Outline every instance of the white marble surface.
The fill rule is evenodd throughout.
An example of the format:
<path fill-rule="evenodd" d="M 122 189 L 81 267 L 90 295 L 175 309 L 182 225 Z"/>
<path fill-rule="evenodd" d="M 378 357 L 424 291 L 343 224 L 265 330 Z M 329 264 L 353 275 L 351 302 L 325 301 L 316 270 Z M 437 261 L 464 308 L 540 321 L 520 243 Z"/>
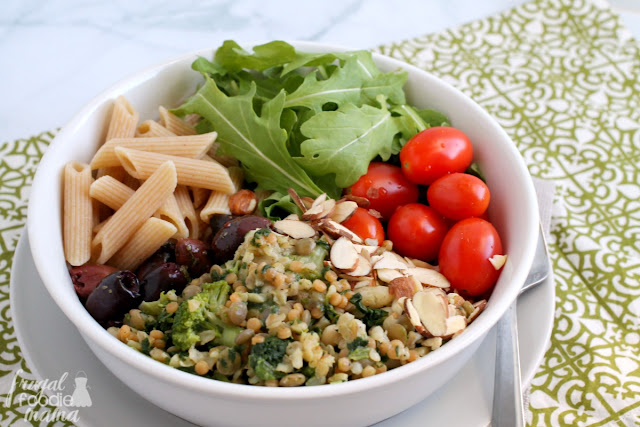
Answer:
<path fill-rule="evenodd" d="M 398 3 L 385 0 L 327 0 L 312 2 L 289 0 L 258 1 L 252 0 L 160 1 L 112 0 L 2 0 L 0 11 L 0 142 L 27 136 L 62 126 L 83 105 L 95 95 L 127 75 L 181 53 L 218 45 L 225 39 L 245 41 L 281 39 L 319 41 L 359 48 L 368 48 L 389 42 L 426 34 L 494 14 L 524 2 L 524 0 L 406 0 Z M 612 5 L 636 37 L 640 40 L 640 0 L 611 0 Z"/>

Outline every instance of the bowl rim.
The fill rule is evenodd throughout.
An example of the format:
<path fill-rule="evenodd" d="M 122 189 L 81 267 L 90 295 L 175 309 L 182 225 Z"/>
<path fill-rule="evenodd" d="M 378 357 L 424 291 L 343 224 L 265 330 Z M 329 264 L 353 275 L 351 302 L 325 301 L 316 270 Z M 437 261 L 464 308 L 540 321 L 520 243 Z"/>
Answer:
<path fill-rule="evenodd" d="M 66 138 L 74 133 L 95 110 L 119 93 L 125 92 L 152 78 L 154 74 L 176 63 L 195 59 L 200 56 L 211 57 L 217 48 L 211 47 L 193 51 L 173 57 L 134 73 L 110 86 L 85 104 L 62 128 L 50 145 L 42 159 L 34 177 L 28 210 L 27 227 L 33 256 L 39 275 L 55 302 L 84 338 L 113 356 L 127 361 L 133 367 L 164 382 L 225 398 L 241 397 L 245 399 L 274 400 L 307 400 L 322 397 L 347 395 L 398 382 L 430 368 L 436 367 L 462 352 L 479 339 L 484 337 L 512 304 L 519 293 L 520 286 L 510 285 L 498 300 L 494 299 L 489 307 L 459 337 L 426 356 L 381 375 L 376 375 L 356 381 L 312 387 L 274 388 L 222 382 L 181 371 L 159 362 L 123 344 L 98 324 L 86 311 L 79 300 L 71 301 L 66 300 L 54 290 L 61 284 L 47 273 L 43 258 L 47 248 L 39 243 L 38 235 L 39 229 L 34 211 L 43 208 L 38 204 L 41 182 L 49 178 L 45 173 L 50 160 Z M 375 63 L 383 62 L 421 75 L 431 84 L 443 86 L 478 112 L 502 138 L 511 143 L 505 147 L 518 164 L 517 170 L 526 187 L 526 197 L 530 219 L 528 228 L 523 230 L 524 252 L 521 264 L 514 274 L 513 281 L 522 285 L 533 259 L 538 230 L 538 216 L 537 201 L 531 177 L 521 155 L 507 133 L 488 112 L 472 99 L 450 84 L 427 71 L 407 63 L 376 52 L 371 52 Z M 310 52 L 324 52 L 357 50 L 342 46 L 306 41 L 286 41 L 299 50 Z M 239 43 L 245 49 L 265 42 Z"/>

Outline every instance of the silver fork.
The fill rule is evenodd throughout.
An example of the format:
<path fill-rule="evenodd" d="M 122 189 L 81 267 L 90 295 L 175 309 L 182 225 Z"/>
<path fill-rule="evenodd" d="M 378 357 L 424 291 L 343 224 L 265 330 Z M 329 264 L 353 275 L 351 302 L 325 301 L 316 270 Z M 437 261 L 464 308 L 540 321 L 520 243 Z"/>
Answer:
<path fill-rule="evenodd" d="M 521 383 L 521 377 L 516 309 L 515 301 L 498 323 L 497 328 L 496 362 L 494 386 L 494 394 L 491 427 L 520 427 L 525 425 L 523 401 Z M 519 295 L 541 283 L 547 278 L 551 269 L 543 231 L 541 228 L 539 235 L 535 256 L 532 266 Z"/>

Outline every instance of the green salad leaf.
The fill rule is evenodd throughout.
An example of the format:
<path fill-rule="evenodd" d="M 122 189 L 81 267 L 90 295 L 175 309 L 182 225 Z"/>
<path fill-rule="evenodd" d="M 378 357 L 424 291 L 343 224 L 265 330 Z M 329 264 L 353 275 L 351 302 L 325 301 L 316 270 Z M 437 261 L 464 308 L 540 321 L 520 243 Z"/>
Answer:
<path fill-rule="evenodd" d="M 286 148 L 287 133 L 279 126 L 285 98 L 284 92 L 280 92 L 277 96 L 263 105 L 261 117 L 254 111 L 253 100 L 257 86 L 252 81 L 250 90 L 245 94 L 229 97 L 219 90 L 213 79 L 208 78 L 204 86 L 184 104 L 175 111 L 179 114 L 197 113 L 206 119 L 218 133 L 221 154 L 233 156 L 241 162 L 248 179 L 253 182 L 257 182 L 260 188 L 286 193 L 288 188 L 293 188 L 301 195 L 316 197 L 323 192 L 291 157 Z"/>

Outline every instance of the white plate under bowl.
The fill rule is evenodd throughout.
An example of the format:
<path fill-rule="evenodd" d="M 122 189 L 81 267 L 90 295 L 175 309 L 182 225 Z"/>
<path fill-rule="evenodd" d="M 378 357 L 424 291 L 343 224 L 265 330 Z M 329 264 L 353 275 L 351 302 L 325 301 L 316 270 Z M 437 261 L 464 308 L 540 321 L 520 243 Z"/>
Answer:
<path fill-rule="evenodd" d="M 10 282 L 10 301 L 16 334 L 24 357 L 37 379 L 58 379 L 66 371 L 71 377 L 81 370 L 85 372 L 92 402 L 90 407 L 79 409 L 79 425 L 92 427 L 122 425 L 189 426 L 193 425 L 153 405 L 123 384 L 94 356 L 74 326 L 58 308 L 46 290 L 35 268 L 25 229 L 16 250 Z M 492 329 L 473 357 L 449 383 L 410 409 L 377 424 L 378 427 L 445 425 L 449 427 L 487 426 L 491 417 L 495 352 L 495 333 Z M 523 384 L 529 384 L 546 350 L 553 325 L 554 299 L 555 292 L 552 278 L 547 280 L 518 299 L 518 320 Z M 70 388 L 73 379 L 65 381 Z M 460 402 L 465 403 L 462 411 Z"/>

